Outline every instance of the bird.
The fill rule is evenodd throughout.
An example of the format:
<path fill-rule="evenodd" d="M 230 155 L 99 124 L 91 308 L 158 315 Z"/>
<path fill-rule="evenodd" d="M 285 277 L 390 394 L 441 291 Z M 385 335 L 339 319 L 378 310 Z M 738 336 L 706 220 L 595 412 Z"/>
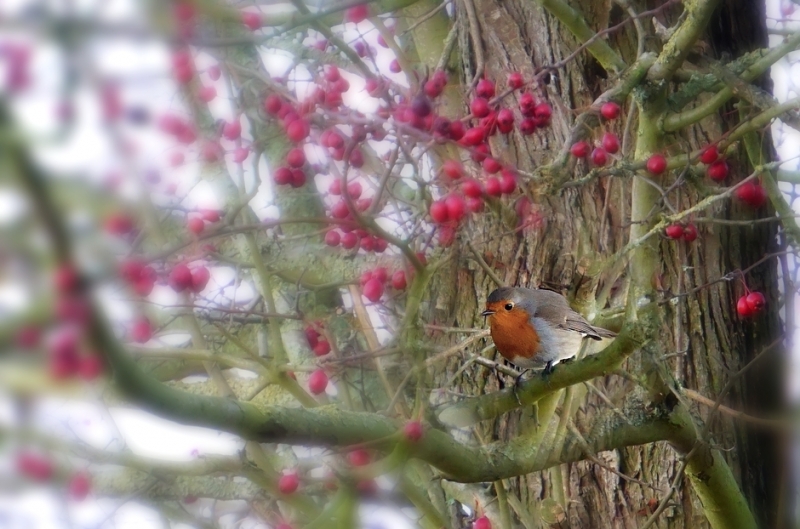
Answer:
<path fill-rule="evenodd" d="M 495 290 L 488 296 L 485 308 L 481 315 L 488 319 L 492 338 L 497 349 L 502 356 L 517 366 L 526 370 L 544 368 L 543 375 L 549 375 L 553 370 L 553 366 L 560 361 L 575 356 L 579 351 L 585 337 L 597 340 L 616 337 L 616 333 L 599 327 L 594 327 L 570 307 L 565 297 L 554 291 L 516 287 L 503 287 Z"/>

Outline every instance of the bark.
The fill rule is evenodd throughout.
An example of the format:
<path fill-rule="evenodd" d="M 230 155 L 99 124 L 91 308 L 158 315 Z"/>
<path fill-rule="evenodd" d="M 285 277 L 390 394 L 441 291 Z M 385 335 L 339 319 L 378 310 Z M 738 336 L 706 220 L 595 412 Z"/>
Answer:
<path fill-rule="evenodd" d="M 673 384 L 694 389 L 713 400 L 732 375 L 781 333 L 776 309 L 748 322 L 737 317 L 734 303 L 743 290 L 739 281 L 714 282 L 734 270 L 745 269 L 776 249 L 774 224 L 764 223 L 745 227 L 702 224 L 696 244 L 679 244 L 664 240 L 657 246 L 661 271 L 652 279 L 662 300 L 681 292 L 693 292 L 659 308 L 659 327 L 652 356 L 637 352 L 621 368 L 642 376 L 655 368 Z M 631 176 L 607 177 L 580 187 L 558 190 L 532 184 L 527 188 L 543 218 L 540 228 L 514 231 L 513 204 L 501 203 L 474 225 L 469 238 L 480 256 L 506 284 L 550 288 L 575 297 L 576 306 L 602 311 L 590 304 L 598 290 L 610 289 L 610 307 L 624 307 L 629 274 L 616 278 L 611 270 L 595 270 L 600 258 L 615 253 L 628 242 L 631 208 Z M 562 466 L 566 517 L 559 527 L 631 528 L 643 524 L 674 479 L 680 463 L 679 454 L 665 441 L 598 455 L 608 465 L 656 487 L 660 492 L 625 480 L 588 460 Z M 487 77 L 502 81 L 510 71 L 521 71 L 528 79 L 539 66 L 555 63 L 570 55 L 580 44 L 555 18 L 533 1 L 473 0 L 480 25 L 480 41 Z M 554 106 L 553 128 L 525 139 L 517 135 L 492 140 L 493 155 L 528 172 L 550 161 L 568 138 L 574 109 L 584 109 L 614 81 L 585 50 L 552 77 L 540 93 Z M 778 513 L 780 447 L 777 438 L 723 418 L 710 423 L 710 442 L 720 447 L 761 526 L 776 527 L 783 513 Z M 429 318 L 446 325 L 482 327 L 478 314 L 484 298 L 495 286 L 464 243 L 436 286 Z M 767 44 L 762 4 L 730 0 L 715 10 L 702 43 L 689 53 L 688 61 L 704 67 L 714 60 L 727 60 Z M 779 353 L 773 351 L 736 384 L 724 403 L 755 414 L 776 408 L 781 396 Z M 674 528 L 708 527 L 702 504 L 684 475 L 671 502 L 654 526 Z M 669 153 L 692 150 L 728 131 L 739 118 L 730 107 L 669 138 Z M 561 477 L 546 471 L 509 480 L 511 494 L 517 494 L 530 512 L 542 513 L 545 500 L 559 499 Z M 577 7 L 596 32 L 628 16 L 612 2 L 583 2 Z M 513 439 L 530 423 L 526 413 L 515 411 L 481 427 L 485 439 Z M 509 383 L 476 366 L 460 376 L 461 392 L 494 392 Z M 769 299 L 777 300 L 775 260 L 768 260 L 746 274 L 748 286 L 767 292 Z M 623 377 L 612 375 L 592 382 L 619 407 L 634 385 Z M 636 60 L 636 34 L 632 23 L 607 39 L 629 65 Z M 574 421 L 580 425 L 609 406 L 592 392 L 582 392 Z M 748 219 L 753 215 L 732 201 L 721 201 L 707 215 L 725 219 Z M 683 186 L 675 207 L 680 211 L 701 199 L 702 184 Z M 475 48 L 462 46 L 460 59 L 467 84 L 477 67 Z M 734 181 L 751 173 L 752 169 L 743 150 L 730 160 Z M 647 50 L 658 52 L 660 48 L 649 18 L 641 21 L 648 34 Z M 668 27 L 676 23 L 680 8 L 664 11 L 655 18 Z M 445 382 L 463 365 L 456 357 L 438 380 Z M 469 32 L 464 2 L 456 2 L 462 32 Z M 690 405 L 693 414 L 702 422 L 709 410 Z M 577 177 L 588 169 L 571 162 L 570 169 Z M 622 121 L 602 126 L 622 134 Z M 636 12 L 654 7 L 635 3 Z"/>

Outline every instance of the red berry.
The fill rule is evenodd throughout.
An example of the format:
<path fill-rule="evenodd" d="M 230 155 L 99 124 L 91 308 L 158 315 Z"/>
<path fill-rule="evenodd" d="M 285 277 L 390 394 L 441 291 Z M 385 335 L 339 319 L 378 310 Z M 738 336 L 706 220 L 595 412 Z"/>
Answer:
<path fill-rule="evenodd" d="M 520 121 L 519 129 L 521 134 L 526 135 L 531 135 L 536 131 L 537 127 L 536 122 L 534 119 L 527 117 Z"/>
<path fill-rule="evenodd" d="M 516 189 L 517 185 L 516 179 L 513 173 L 509 171 L 504 171 L 501 175 L 499 180 L 500 186 L 500 190 L 502 194 L 509 194 L 513 193 Z"/>
<path fill-rule="evenodd" d="M 367 270 L 360 275 L 359 280 L 359 284 L 363 287 L 368 281 L 374 277 L 374 271 L 370 270 Z M 367 235 L 362 235 L 365 236 Z"/>
<path fill-rule="evenodd" d="M 463 167 L 461 163 L 455 160 L 447 160 L 443 163 L 442 168 L 443 172 L 449 177 L 454 180 L 461 178 L 463 175 Z"/>
<path fill-rule="evenodd" d="M 50 459 L 44 456 L 28 452 L 18 454 L 16 461 L 16 467 L 18 472 L 34 480 L 41 482 L 49 481 L 52 477 L 54 472 L 54 467 Z"/>
<path fill-rule="evenodd" d="M 620 114 L 620 107 L 617 103 L 613 102 L 607 102 L 602 105 L 600 110 L 601 114 L 605 119 L 612 120 L 617 118 Z"/>
<path fill-rule="evenodd" d="M 219 65 L 211 65 L 207 71 L 208 74 L 210 79 L 215 81 L 219 79 L 221 76 L 221 69 Z"/>
<path fill-rule="evenodd" d="M 589 155 L 590 149 L 590 145 L 585 141 L 579 141 L 571 146 L 570 151 L 572 155 L 577 158 L 584 158 Z"/>
<path fill-rule="evenodd" d="M 84 381 L 91 381 L 96 379 L 103 371 L 104 366 L 101 358 L 97 354 L 93 354 L 80 357 L 77 369 L 78 374 Z"/>
<path fill-rule="evenodd" d="M 197 217 L 191 217 L 187 222 L 187 227 L 189 231 L 197 235 L 203 232 L 205 226 L 204 222 L 201 218 Z"/>
<path fill-rule="evenodd" d="M 464 134 L 460 141 L 463 144 L 467 146 L 476 146 L 482 143 L 486 135 L 486 130 L 482 127 L 474 127 L 467 130 Z"/>
<path fill-rule="evenodd" d="M 463 198 L 458 195 L 449 195 L 444 201 L 447 212 L 447 217 L 450 221 L 459 222 L 464 216 L 466 212 L 466 205 Z"/>
<path fill-rule="evenodd" d="M 347 185 L 346 189 L 349 197 L 354 200 L 359 199 L 363 191 L 362 185 L 358 182 L 352 182 Z"/>
<path fill-rule="evenodd" d="M 398 60 L 397 59 L 393 59 L 390 63 L 389 68 L 390 72 L 395 73 L 400 73 L 402 70 L 401 66 Z"/>
<path fill-rule="evenodd" d="M 706 164 L 711 164 L 717 160 L 719 156 L 719 153 L 716 145 L 708 145 L 702 152 L 699 158 L 699 162 Z"/>
<path fill-rule="evenodd" d="M 753 291 L 746 296 L 746 303 L 753 313 L 760 312 L 765 307 L 766 301 L 765 296 L 761 292 Z"/>
<path fill-rule="evenodd" d="M 328 65 L 325 67 L 324 76 L 325 80 L 332 83 L 338 81 L 341 77 L 340 72 L 337 66 L 333 65 Z"/>
<path fill-rule="evenodd" d="M 310 347 L 313 349 L 317 344 L 321 335 L 313 326 L 309 325 L 304 330 L 305 335 Z"/>
<path fill-rule="evenodd" d="M 430 102 L 426 96 L 422 95 L 418 95 L 412 100 L 411 105 L 411 110 L 415 116 L 423 118 L 431 114 L 431 106 Z"/>
<path fill-rule="evenodd" d="M 461 189 L 465 196 L 473 198 L 479 198 L 483 195 L 483 190 L 480 183 L 474 179 L 470 179 L 463 182 Z"/>
<path fill-rule="evenodd" d="M 204 266 L 199 266 L 192 271 L 192 279 L 191 290 L 196 293 L 198 293 L 205 289 L 210 279 L 210 273 L 208 269 Z"/>
<path fill-rule="evenodd" d="M 665 228 L 665 233 L 668 238 L 673 239 L 681 239 L 684 235 L 684 227 L 679 224 L 673 224 Z"/>
<path fill-rule="evenodd" d="M 720 182 L 724 180 L 728 176 L 729 172 L 729 166 L 725 160 L 720 159 L 715 161 L 708 166 L 707 170 L 707 174 L 709 178 L 715 181 Z"/>
<path fill-rule="evenodd" d="M 422 424 L 418 421 L 409 421 L 404 425 L 403 432 L 404 437 L 410 442 L 414 443 L 418 442 L 421 438 L 423 434 L 423 429 Z"/>
<path fill-rule="evenodd" d="M 743 184 L 736 189 L 735 193 L 738 198 L 747 204 L 754 208 L 759 208 L 765 204 L 768 198 L 765 189 L 757 182 L 750 181 Z"/>
<path fill-rule="evenodd" d="M 504 108 L 499 111 L 497 115 L 497 124 L 498 128 L 502 133 L 506 134 L 513 130 L 514 120 L 514 115 L 512 111 L 508 108 Z"/>
<path fill-rule="evenodd" d="M 231 140 L 236 140 L 240 138 L 241 134 L 241 124 L 238 119 L 232 122 L 226 122 L 223 127 L 223 135 L 226 139 Z"/>
<path fill-rule="evenodd" d="M 355 168 L 360 168 L 363 166 L 364 162 L 363 154 L 359 147 L 353 150 L 350 154 L 349 161 L 350 165 Z"/>
<path fill-rule="evenodd" d="M 325 339 L 321 339 L 312 348 L 315 355 L 319 357 L 326 355 L 331 352 L 331 347 L 329 342 Z"/>
<path fill-rule="evenodd" d="M 477 518 L 473 524 L 473 529 L 492 529 L 492 524 L 488 517 L 484 516 L 480 516 L 482 517 Z"/>
<path fill-rule="evenodd" d="M 747 295 L 743 295 L 738 299 L 737 304 L 737 312 L 741 318 L 746 318 L 752 316 L 754 312 L 747 302 Z"/>
<path fill-rule="evenodd" d="M 437 223 L 443 223 L 447 221 L 449 217 L 448 209 L 444 201 L 436 201 L 431 204 L 429 212 L 433 221 Z"/>
<path fill-rule="evenodd" d="M 496 177 L 492 176 L 486 180 L 484 188 L 487 195 L 496 197 L 502 195 L 502 188 L 500 180 Z"/>
<path fill-rule="evenodd" d="M 243 11 L 241 15 L 242 21 L 245 26 L 254 31 L 261 28 L 263 24 L 261 17 L 258 13 L 253 12 L 249 11 Z"/>
<path fill-rule="evenodd" d="M 660 175 L 665 171 L 667 167 L 667 163 L 666 159 L 663 155 L 659 154 L 654 154 L 646 161 L 646 168 L 648 172 L 654 175 Z"/>
<path fill-rule="evenodd" d="M 683 229 L 683 237 L 686 242 L 691 242 L 697 239 L 698 235 L 697 229 L 694 224 L 687 224 Z"/>
<path fill-rule="evenodd" d="M 470 108 L 471 112 L 475 117 L 480 118 L 486 117 L 491 113 L 491 109 L 487 100 L 483 98 L 479 97 L 472 100 L 470 104 Z"/>
<path fill-rule="evenodd" d="M 304 140 L 309 135 L 309 125 L 304 119 L 296 119 L 287 125 L 286 130 L 287 137 L 294 143 L 298 143 Z"/>
<path fill-rule="evenodd" d="M 119 274 L 122 279 L 131 283 L 138 280 L 142 275 L 145 265 L 143 262 L 136 259 L 128 259 L 128 260 L 121 262 L 119 266 Z"/>
<path fill-rule="evenodd" d="M 292 169 L 292 179 L 290 185 L 294 188 L 298 188 L 303 186 L 306 182 L 306 176 L 303 170 L 299 169 Z"/>
<path fill-rule="evenodd" d="M 133 285 L 133 291 L 142 297 L 149 296 L 152 291 L 156 283 L 155 279 L 147 277 L 140 277 Z"/>
<path fill-rule="evenodd" d="M 205 209 L 200 212 L 201 218 L 205 221 L 212 223 L 218 222 L 221 218 L 220 212 L 217 210 Z"/>
<path fill-rule="evenodd" d="M 498 172 L 502 169 L 502 165 L 495 159 L 491 157 L 488 157 L 483 160 L 483 167 L 486 172 L 490 174 L 494 174 Z"/>
<path fill-rule="evenodd" d="M 444 85 L 437 82 L 433 80 L 430 80 L 425 83 L 424 88 L 424 92 L 428 97 L 433 98 L 437 98 L 443 92 Z"/>
<path fill-rule="evenodd" d="M 344 233 L 341 238 L 341 244 L 343 248 L 347 249 L 351 249 L 355 247 L 358 242 L 358 238 L 356 234 L 352 232 Z"/>
<path fill-rule="evenodd" d="M 63 294 L 72 292 L 78 287 L 79 277 L 77 271 L 72 267 L 68 265 L 62 265 L 54 272 L 54 285 L 57 292 Z"/>
<path fill-rule="evenodd" d="M 608 157 L 606 151 L 601 148 L 596 148 L 592 151 L 591 158 L 593 165 L 598 166 L 604 166 L 607 162 Z"/>
<path fill-rule="evenodd" d="M 388 279 L 388 270 L 384 267 L 379 267 L 374 269 L 371 276 L 377 279 L 382 283 L 385 283 Z"/>
<path fill-rule="evenodd" d="M 524 79 L 521 73 L 517 72 L 512 72 L 514 73 L 509 74 L 507 82 L 510 89 L 517 89 L 521 88 L 524 84 Z"/>
<path fill-rule="evenodd" d="M 324 393 L 327 387 L 329 379 L 326 373 L 321 369 L 317 369 L 309 375 L 308 383 L 309 391 L 313 394 L 318 395 Z"/>
<path fill-rule="evenodd" d="M 364 284 L 362 289 L 362 293 L 369 301 L 374 302 L 378 302 L 383 294 L 383 285 L 379 279 L 373 277 Z"/>
<path fill-rule="evenodd" d="M 306 160 L 304 152 L 301 148 L 292 148 L 287 154 L 286 158 L 287 164 L 291 167 L 296 168 L 300 168 L 305 164 Z"/>
<path fill-rule="evenodd" d="M 608 132 L 603 135 L 601 142 L 602 148 L 609 153 L 614 154 L 619 151 L 619 141 L 616 135 L 612 133 Z"/>
<path fill-rule="evenodd" d="M 551 118 L 552 114 L 552 109 L 550 105 L 546 103 L 540 103 L 535 106 L 534 111 L 534 116 L 537 120 L 537 124 L 543 125 L 548 123 Z"/>
<path fill-rule="evenodd" d="M 168 282 L 171 288 L 176 292 L 181 292 L 192 285 L 192 274 L 189 268 L 184 264 L 179 264 L 172 269 L 169 275 Z"/>
<path fill-rule="evenodd" d="M 341 236 L 339 232 L 335 230 L 330 230 L 326 232 L 324 240 L 326 245 L 333 247 L 339 246 L 341 240 Z"/>
<path fill-rule="evenodd" d="M 345 201 L 344 200 L 340 200 L 331 207 L 331 213 L 334 218 L 343 219 L 347 218 L 350 214 L 350 211 Z"/>
<path fill-rule="evenodd" d="M 478 163 L 482 163 L 486 159 L 489 154 L 490 149 L 487 143 L 481 143 L 474 148 L 470 156 L 472 160 Z"/>
<path fill-rule="evenodd" d="M 374 240 L 374 252 L 379 253 L 383 253 L 388 247 L 388 242 L 384 239 L 377 237 Z"/>
<path fill-rule="evenodd" d="M 406 275 L 403 270 L 397 270 L 392 276 L 391 281 L 391 285 L 393 289 L 401 291 L 407 289 L 407 284 Z"/>
<path fill-rule="evenodd" d="M 152 337 L 152 328 L 150 322 L 146 318 L 142 318 L 136 321 L 135 321 L 131 329 L 131 336 L 134 341 L 141 344 L 148 342 Z"/>
<path fill-rule="evenodd" d="M 460 141 L 464 136 L 466 132 L 463 121 L 456 121 L 451 122 L 449 136 L 454 141 Z"/>
<path fill-rule="evenodd" d="M 278 481 L 278 488 L 281 493 L 286 495 L 294 493 L 298 489 L 299 485 L 299 478 L 296 472 L 289 472 L 281 476 Z"/>
<path fill-rule="evenodd" d="M 198 97 L 202 102 L 208 103 L 212 101 L 216 98 L 217 94 L 215 87 L 211 86 L 201 86 L 198 90 Z"/>
<path fill-rule="evenodd" d="M 345 12 L 345 21 L 353 23 L 359 23 L 366 19 L 369 15 L 369 9 L 367 4 L 361 4 L 348 8 Z"/>
<path fill-rule="evenodd" d="M 475 92 L 477 96 L 488 100 L 495 96 L 495 86 L 493 82 L 487 79 L 481 79 L 477 84 Z"/>
<path fill-rule="evenodd" d="M 536 105 L 536 101 L 534 97 L 531 93 L 527 92 L 522 94 L 519 104 L 521 113 L 525 116 L 529 117 L 533 116 Z"/>
<path fill-rule="evenodd" d="M 129 216 L 118 213 L 109 215 L 105 222 L 105 228 L 108 233 L 119 236 L 126 235 L 134 229 L 134 222 Z"/>
<path fill-rule="evenodd" d="M 71 477 L 68 484 L 68 493 L 71 499 L 78 501 L 84 500 L 88 495 L 91 489 L 91 481 L 89 475 L 84 472 L 80 472 Z"/>
<path fill-rule="evenodd" d="M 355 449 L 347 454 L 347 459 L 349 463 L 353 466 L 364 466 L 370 463 L 371 459 L 369 452 L 363 449 Z"/>
<path fill-rule="evenodd" d="M 369 253 L 374 251 L 374 238 L 368 235 L 360 238 L 360 248 Z"/>
<path fill-rule="evenodd" d="M 292 172 L 290 168 L 284 167 L 279 167 L 273 174 L 273 179 L 276 184 L 281 185 L 286 185 L 291 184 L 292 180 Z"/>
<path fill-rule="evenodd" d="M 272 115 L 277 115 L 281 108 L 283 103 L 278 95 L 272 94 L 265 98 L 264 103 L 264 108 L 266 112 Z"/>

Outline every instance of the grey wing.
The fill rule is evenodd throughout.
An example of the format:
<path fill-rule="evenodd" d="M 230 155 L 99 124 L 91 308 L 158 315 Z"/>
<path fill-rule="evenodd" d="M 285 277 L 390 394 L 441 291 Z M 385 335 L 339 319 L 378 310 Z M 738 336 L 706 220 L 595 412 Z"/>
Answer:
<path fill-rule="evenodd" d="M 580 314 L 573 312 L 568 314 L 563 325 L 563 328 L 582 333 L 595 340 L 600 340 L 603 338 L 610 338 L 616 336 L 616 333 L 590 325 Z"/>
<path fill-rule="evenodd" d="M 598 327 L 594 327 L 588 322 L 578 313 L 571 309 L 566 299 L 558 293 L 546 290 L 539 290 L 540 294 L 549 297 L 550 304 L 537 307 L 535 316 L 554 322 L 557 319 L 562 320 L 557 323 L 557 327 L 563 329 L 582 333 L 595 340 L 615 337 L 616 333 Z M 559 314 L 565 314 L 564 318 L 559 318 Z"/>

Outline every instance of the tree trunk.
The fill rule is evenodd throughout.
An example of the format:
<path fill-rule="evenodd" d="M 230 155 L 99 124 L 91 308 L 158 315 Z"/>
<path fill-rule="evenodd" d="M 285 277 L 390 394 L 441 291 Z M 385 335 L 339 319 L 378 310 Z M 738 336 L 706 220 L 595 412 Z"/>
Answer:
<path fill-rule="evenodd" d="M 731 377 L 780 334 L 775 260 L 766 260 L 745 274 L 749 288 L 762 290 L 777 306 L 751 321 L 738 318 L 735 305 L 743 290 L 741 278 L 718 281 L 735 270 L 744 270 L 776 250 L 776 227 L 772 222 L 744 226 L 699 223 L 700 238 L 692 244 L 663 239 L 658 245 L 661 270 L 651 279 L 660 300 L 672 300 L 659 306 L 660 327 L 653 351 L 632 354 L 622 369 L 643 378 L 656 370 L 670 385 L 692 389 L 713 400 Z M 513 205 L 504 201 L 474 223 L 469 238 L 474 249 L 505 284 L 553 289 L 574 299 L 574 305 L 594 312 L 626 305 L 630 273 L 598 268 L 599 260 L 621 250 L 630 239 L 632 173 L 562 189 L 533 184 L 526 188 L 539 222 L 518 230 Z M 606 465 L 653 487 L 626 480 L 589 460 L 507 480 L 510 494 L 517 494 L 531 516 L 556 527 L 631 528 L 641 526 L 672 485 L 681 462 L 678 452 L 665 441 L 597 455 Z M 573 53 L 581 44 L 546 10 L 530 0 L 466 0 L 473 3 L 479 25 L 485 75 L 501 84 L 510 71 L 521 71 L 527 80 L 542 66 L 557 63 Z M 582 51 L 536 92 L 553 105 L 552 127 L 525 139 L 518 134 L 492 138 L 492 155 L 531 174 L 540 163 L 549 163 L 568 140 L 576 110 L 583 110 L 614 81 L 588 52 Z M 710 424 L 709 443 L 721 449 L 761 526 L 777 527 L 779 523 L 779 450 L 776 437 L 748 429 L 724 416 Z M 496 287 L 464 241 L 432 296 L 430 320 L 459 327 L 483 327 L 479 314 L 484 299 Z M 689 59 L 702 67 L 767 45 L 763 5 L 745 0 L 729 0 L 716 10 L 703 45 Z M 773 409 L 781 399 L 779 352 L 772 351 L 733 386 L 723 404 L 752 413 Z M 709 526 L 701 504 L 685 475 L 677 480 L 677 490 L 655 527 L 696 528 Z M 672 155 L 695 149 L 725 133 L 740 117 L 732 106 L 667 139 L 667 149 Z M 510 413 L 482 427 L 484 441 L 513 438 L 532 421 L 529 410 Z M 579 7 L 595 32 L 629 17 L 616 3 L 583 1 Z M 471 367 L 459 376 L 460 390 L 468 394 L 493 391 L 511 382 L 488 373 L 484 367 Z M 576 387 L 571 396 L 579 406 L 572 419 L 579 425 L 610 408 L 594 391 Z M 620 409 L 636 384 L 622 376 L 613 375 L 591 382 Z M 636 58 L 637 35 L 632 22 L 606 39 L 630 65 Z M 720 201 L 705 213 L 719 219 L 749 219 L 753 215 L 732 201 Z M 669 195 L 678 211 L 696 204 L 706 190 L 701 182 Z M 474 77 L 478 55 L 473 45 L 460 49 L 464 87 Z M 743 148 L 729 160 L 735 182 L 753 171 Z M 466 3 L 458 1 L 455 8 L 462 44 L 470 41 Z M 660 52 L 661 43 L 653 32 L 652 17 L 642 17 L 646 50 Z M 664 10 L 655 16 L 667 28 L 676 23 L 680 8 Z M 631 110 L 624 106 L 622 119 L 597 127 L 620 134 Z M 700 425 L 708 417 L 708 407 L 686 402 Z M 443 385 L 464 363 L 455 358 L 438 380 Z M 593 307 L 590 301 L 605 288 L 610 292 L 607 306 Z M 637 115 L 633 116 L 625 153 L 633 153 Z M 585 165 L 571 161 L 569 169 L 577 178 L 589 171 Z M 637 13 L 654 7 L 634 1 Z"/>

